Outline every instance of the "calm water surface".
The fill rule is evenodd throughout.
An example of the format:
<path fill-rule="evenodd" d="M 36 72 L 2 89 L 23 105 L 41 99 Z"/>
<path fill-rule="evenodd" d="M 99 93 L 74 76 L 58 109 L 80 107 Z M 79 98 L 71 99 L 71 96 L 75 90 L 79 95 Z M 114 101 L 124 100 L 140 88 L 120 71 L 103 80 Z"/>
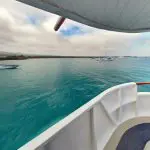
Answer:
<path fill-rule="evenodd" d="M 114 61 L 108 62 L 100 62 L 93 59 L 37 59 L 18 61 L 12 61 L 0 62 L 3 63 L 8 63 L 19 64 L 21 68 L 14 70 L 0 70 L 0 142 L 0 150 L 14 150 L 18 148 L 34 137 L 72 112 L 81 106 L 106 89 L 114 85 L 126 82 L 135 81 L 150 81 L 150 58 L 122 58 Z M 150 91 L 150 86 L 143 86 L 139 91 Z"/>

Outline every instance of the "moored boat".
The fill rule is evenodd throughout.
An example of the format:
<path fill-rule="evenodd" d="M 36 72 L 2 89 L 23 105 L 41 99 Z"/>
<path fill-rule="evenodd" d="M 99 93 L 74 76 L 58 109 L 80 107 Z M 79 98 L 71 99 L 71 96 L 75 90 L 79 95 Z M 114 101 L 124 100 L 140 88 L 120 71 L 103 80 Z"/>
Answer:
<path fill-rule="evenodd" d="M 0 64 L 0 70 L 5 69 L 17 69 L 19 65 L 12 65 Z"/>

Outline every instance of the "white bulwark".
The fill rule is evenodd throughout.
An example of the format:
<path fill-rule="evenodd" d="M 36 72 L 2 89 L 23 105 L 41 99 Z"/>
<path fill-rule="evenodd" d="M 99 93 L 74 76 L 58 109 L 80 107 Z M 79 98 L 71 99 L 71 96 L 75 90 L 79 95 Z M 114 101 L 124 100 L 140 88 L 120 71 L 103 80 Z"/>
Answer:
<path fill-rule="evenodd" d="M 115 150 L 123 134 L 130 128 L 136 125 L 143 123 L 150 122 L 150 108 L 149 110 L 150 102 L 150 93 L 137 93 L 137 87 L 136 83 L 128 83 L 120 85 L 111 88 L 105 91 L 96 97 L 62 120 L 42 133 L 34 139 L 19 149 L 22 150 L 81 150 Z"/>

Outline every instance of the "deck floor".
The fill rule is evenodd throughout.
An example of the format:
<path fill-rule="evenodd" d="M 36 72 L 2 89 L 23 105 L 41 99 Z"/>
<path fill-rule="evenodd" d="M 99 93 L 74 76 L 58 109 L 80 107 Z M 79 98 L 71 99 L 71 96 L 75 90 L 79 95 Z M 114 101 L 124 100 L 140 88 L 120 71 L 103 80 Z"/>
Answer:
<path fill-rule="evenodd" d="M 147 142 L 150 141 L 150 123 L 142 123 L 144 124 L 140 124 L 133 127 L 126 131 L 119 142 L 118 146 L 117 146 L 116 150 L 144 150 L 144 146 L 145 147 Z"/>

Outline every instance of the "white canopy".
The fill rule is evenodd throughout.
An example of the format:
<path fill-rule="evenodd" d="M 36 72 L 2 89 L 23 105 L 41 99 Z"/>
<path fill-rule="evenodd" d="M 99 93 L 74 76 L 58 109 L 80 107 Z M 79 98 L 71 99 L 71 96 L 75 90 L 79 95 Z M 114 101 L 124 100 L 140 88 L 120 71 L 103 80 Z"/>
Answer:
<path fill-rule="evenodd" d="M 124 32 L 141 32 L 150 30 L 150 0 L 18 0 L 22 2 L 46 11 L 68 18 L 87 25 L 102 29 Z"/>

